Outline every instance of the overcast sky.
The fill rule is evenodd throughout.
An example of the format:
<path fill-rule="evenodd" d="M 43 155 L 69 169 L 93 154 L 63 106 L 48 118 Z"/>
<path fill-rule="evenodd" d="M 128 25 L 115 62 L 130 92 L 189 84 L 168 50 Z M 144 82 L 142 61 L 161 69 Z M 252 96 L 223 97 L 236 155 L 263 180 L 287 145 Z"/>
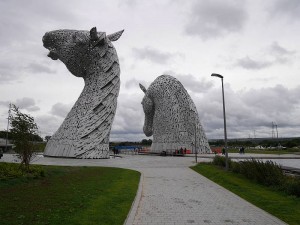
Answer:
<path fill-rule="evenodd" d="M 158 75 L 167 74 L 174 76 L 184 85 L 197 107 L 200 118 L 208 138 L 223 138 L 223 124 L 221 80 L 210 76 L 212 72 L 224 75 L 224 81 L 228 138 L 271 137 L 272 122 L 277 124 L 279 137 L 300 137 L 300 131 L 300 0 L 232 0 L 197 0 L 193 1 L 179 0 L 154 0 L 150 1 L 136 0 L 83 1 L 75 0 L 66 1 L 50 0 L 0 0 L 0 130 L 5 130 L 7 125 L 7 114 L 9 102 L 15 103 L 24 112 L 33 116 L 39 127 L 40 136 L 53 135 L 81 93 L 84 84 L 83 79 L 72 75 L 61 61 L 54 61 L 47 57 L 48 50 L 43 47 L 42 38 L 45 32 L 60 29 L 70 29 L 89 30 L 93 27 L 108 34 L 125 29 L 121 38 L 114 44 L 120 60 L 121 74 L 121 88 L 118 100 L 118 107 L 111 134 L 111 141 L 121 141 L 128 140 L 139 141 L 147 137 L 142 132 L 144 116 L 141 104 L 143 93 L 139 88 L 138 82 L 147 87 Z"/>

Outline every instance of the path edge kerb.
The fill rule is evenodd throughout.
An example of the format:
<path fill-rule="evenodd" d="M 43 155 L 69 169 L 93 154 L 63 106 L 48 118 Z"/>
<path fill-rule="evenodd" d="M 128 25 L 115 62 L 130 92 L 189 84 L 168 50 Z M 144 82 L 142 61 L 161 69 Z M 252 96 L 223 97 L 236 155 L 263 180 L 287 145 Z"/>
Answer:
<path fill-rule="evenodd" d="M 123 225 L 132 225 L 134 221 L 135 216 L 136 216 L 139 204 L 141 199 L 143 186 L 143 182 L 144 176 L 142 172 L 138 171 L 141 175 L 140 174 L 140 179 L 138 189 L 135 197 L 128 214 L 125 220 Z"/>

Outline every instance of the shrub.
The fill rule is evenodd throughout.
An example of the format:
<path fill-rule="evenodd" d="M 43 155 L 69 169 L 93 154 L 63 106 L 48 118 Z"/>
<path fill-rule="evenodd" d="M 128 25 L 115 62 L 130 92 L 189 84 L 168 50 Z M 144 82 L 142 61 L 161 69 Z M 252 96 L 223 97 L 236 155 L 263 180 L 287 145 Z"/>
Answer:
<path fill-rule="evenodd" d="M 216 155 L 213 160 L 212 162 L 213 164 L 218 166 L 223 167 L 225 168 L 226 166 L 226 158 L 221 156 Z M 232 163 L 231 159 L 228 158 L 228 165 L 230 169 Z"/>
<path fill-rule="evenodd" d="M 1 163 L 0 166 L 0 179 L 6 179 L 19 177 L 23 176 L 22 170 L 20 169 L 18 164 L 8 163 Z"/>
<path fill-rule="evenodd" d="M 281 184 L 284 178 L 284 176 L 280 167 L 275 163 L 271 161 L 268 161 L 264 162 L 259 160 L 251 159 L 253 160 L 248 160 L 240 162 L 240 170 L 239 168 L 240 173 L 247 177 L 248 178 L 256 181 L 261 184 L 263 184 L 267 186 L 277 185 Z"/>
<path fill-rule="evenodd" d="M 271 186 L 271 187 L 284 192 L 289 195 L 293 195 L 300 198 L 300 177 L 291 177 L 284 175 L 282 171 L 280 166 L 273 162 L 269 161 L 263 162 L 264 161 L 254 159 L 237 162 L 232 161 L 228 158 L 229 167 L 232 172 L 241 174 L 247 178 L 255 181 L 256 182 L 266 186 Z M 215 156 L 212 162 L 212 164 L 222 167 L 225 167 L 225 157 Z"/>
<path fill-rule="evenodd" d="M 300 178 L 294 177 L 287 177 L 287 175 L 281 187 L 281 190 L 285 191 L 287 194 L 292 195 L 299 197 L 300 197 Z"/>
<path fill-rule="evenodd" d="M 0 180 L 10 179 L 15 178 L 21 177 L 30 178 L 34 178 L 45 177 L 45 173 L 44 169 L 40 166 L 36 165 L 30 165 L 29 170 L 25 172 L 25 171 L 21 169 L 19 164 L 11 163 L 0 163 Z"/>
<path fill-rule="evenodd" d="M 231 164 L 231 171 L 235 173 L 241 173 L 241 166 L 239 162 L 236 162 L 232 161 Z"/>

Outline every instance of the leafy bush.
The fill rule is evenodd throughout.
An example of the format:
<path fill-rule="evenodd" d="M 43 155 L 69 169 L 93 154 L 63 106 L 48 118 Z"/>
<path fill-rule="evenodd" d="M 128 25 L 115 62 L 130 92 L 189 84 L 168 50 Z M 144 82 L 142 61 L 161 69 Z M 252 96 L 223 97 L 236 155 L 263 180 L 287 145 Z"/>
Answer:
<path fill-rule="evenodd" d="M 0 166 L 0 179 L 6 179 L 20 177 L 23 175 L 22 170 L 21 171 L 18 164 L 6 163 L 1 163 Z"/>
<path fill-rule="evenodd" d="M 35 165 L 30 165 L 29 170 L 25 172 L 25 171 L 21 169 L 20 164 L 10 163 L 0 163 L 0 180 L 6 179 L 19 178 L 17 177 L 34 178 L 45 177 L 45 172 L 43 168 L 41 166 Z"/>

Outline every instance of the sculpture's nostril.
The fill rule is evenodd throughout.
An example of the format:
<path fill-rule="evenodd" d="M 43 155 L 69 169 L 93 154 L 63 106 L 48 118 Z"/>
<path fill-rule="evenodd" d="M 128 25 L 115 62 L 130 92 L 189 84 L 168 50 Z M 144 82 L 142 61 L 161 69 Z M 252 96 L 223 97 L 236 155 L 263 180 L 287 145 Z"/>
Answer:
<path fill-rule="evenodd" d="M 47 56 L 54 60 L 57 60 L 59 58 L 57 53 L 54 51 L 50 51 L 48 55 Z"/>

